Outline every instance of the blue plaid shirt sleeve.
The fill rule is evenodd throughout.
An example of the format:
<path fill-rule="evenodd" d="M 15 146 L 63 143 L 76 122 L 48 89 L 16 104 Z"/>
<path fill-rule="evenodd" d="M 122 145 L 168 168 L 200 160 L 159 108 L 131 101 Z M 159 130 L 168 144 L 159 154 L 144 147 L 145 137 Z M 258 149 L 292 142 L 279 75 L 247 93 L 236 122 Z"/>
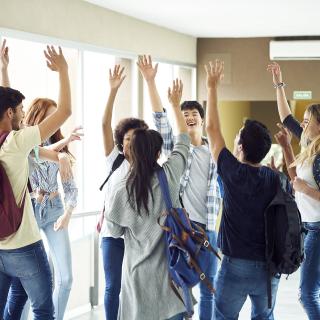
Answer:
<path fill-rule="evenodd" d="M 74 208 L 77 206 L 78 190 L 73 177 L 70 180 L 66 181 L 62 181 L 62 185 L 64 190 L 64 200 L 66 208 Z"/>
<path fill-rule="evenodd" d="M 163 153 L 167 156 L 170 154 L 173 149 L 174 145 L 174 138 L 172 128 L 169 122 L 167 115 L 168 114 L 164 111 L 165 112 L 154 112 L 153 115 L 153 119 L 157 130 L 161 135 L 164 141 L 162 151 L 163 149 Z"/>

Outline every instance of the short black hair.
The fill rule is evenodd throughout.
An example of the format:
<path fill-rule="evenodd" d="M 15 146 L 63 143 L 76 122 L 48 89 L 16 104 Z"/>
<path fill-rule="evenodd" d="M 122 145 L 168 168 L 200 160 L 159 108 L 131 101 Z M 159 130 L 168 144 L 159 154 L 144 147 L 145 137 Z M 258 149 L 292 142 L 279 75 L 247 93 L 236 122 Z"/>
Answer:
<path fill-rule="evenodd" d="M 240 134 L 239 144 L 241 144 L 243 149 L 245 160 L 251 163 L 256 164 L 261 162 L 269 151 L 271 147 L 272 141 L 270 132 L 265 125 L 258 121 L 254 120 L 247 119 L 244 124 L 244 126 L 241 131 Z"/>
<path fill-rule="evenodd" d="M 0 120 L 2 119 L 6 111 L 10 108 L 11 108 L 15 109 L 22 101 L 25 97 L 20 91 L 7 87 L 0 86 Z"/>
<path fill-rule="evenodd" d="M 199 102 L 195 101 L 185 101 L 181 104 L 180 109 L 181 107 L 181 111 L 187 110 L 191 110 L 195 109 L 198 110 L 199 113 L 202 119 L 204 119 L 204 110 L 202 106 Z"/>
<path fill-rule="evenodd" d="M 120 151 L 122 152 L 123 150 L 123 145 L 122 147 L 124 137 L 127 132 L 132 129 L 137 129 L 139 128 L 144 129 L 148 129 L 148 125 L 143 120 L 136 118 L 125 118 L 120 121 L 116 127 L 114 131 L 114 135 L 115 143 Z"/>

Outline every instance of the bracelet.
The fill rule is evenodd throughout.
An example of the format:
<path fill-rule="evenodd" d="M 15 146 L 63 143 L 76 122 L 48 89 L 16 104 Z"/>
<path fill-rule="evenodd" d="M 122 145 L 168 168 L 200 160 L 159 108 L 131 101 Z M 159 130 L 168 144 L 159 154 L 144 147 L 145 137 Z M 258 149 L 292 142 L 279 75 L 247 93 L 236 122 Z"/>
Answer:
<path fill-rule="evenodd" d="M 281 82 L 277 84 L 273 84 L 273 87 L 277 89 L 277 88 L 281 88 L 286 86 L 287 85 L 283 82 Z"/>

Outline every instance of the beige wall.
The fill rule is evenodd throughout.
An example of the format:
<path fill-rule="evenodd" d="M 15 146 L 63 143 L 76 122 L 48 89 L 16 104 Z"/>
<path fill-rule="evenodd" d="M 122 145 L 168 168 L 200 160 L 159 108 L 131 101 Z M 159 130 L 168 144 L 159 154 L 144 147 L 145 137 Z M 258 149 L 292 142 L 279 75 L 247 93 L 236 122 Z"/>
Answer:
<path fill-rule="evenodd" d="M 279 127 L 278 129 L 277 124 L 278 122 L 279 124 L 280 120 L 278 113 L 276 102 L 272 101 L 253 101 L 250 103 L 251 107 L 251 113 L 250 118 L 261 122 L 266 125 L 269 130 L 270 130 L 274 143 L 276 143 L 274 139 L 274 135 L 279 131 Z"/>
<path fill-rule="evenodd" d="M 244 118 L 250 117 L 251 111 L 250 106 L 250 102 L 246 101 L 241 102 L 219 102 L 219 112 L 222 132 L 224 133 L 224 136 L 227 147 L 231 150 L 233 150 L 233 145 L 235 137 L 239 130 L 242 126 Z"/>
<path fill-rule="evenodd" d="M 185 64 L 196 64 L 196 38 L 188 36 L 135 19 L 108 10 L 91 4 L 81 0 L 1 0 L 0 21 L 0 28 L 17 30 L 72 41 L 123 51 L 132 54 L 148 53 L 159 59 L 172 61 Z"/>
<path fill-rule="evenodd" d="M 275 100 L 275 92 L 272 86 L 272 82 L 270 74 L 266 71 L 266 67 L 269 61 L 269 42 L 271 38 L 244 38 L 242 39 L 198 39 L 197 58 L 198 64 L 198 96 L 199 100 L 206 100 L 205 83 L 205 75 L 203 66 L 208 60 L 216 57 L 223 58 L 226 62 L 226 75 L 225 84 L 222 84 L 219 90 L 219 100 L 245 100 L 254 101 Z M 316 61 L 280 61 L 284 76 L 284 80 L 287 84 L 287 98 L 292 100 L 292 94 L 293 90 L 311 90 L 313 94 L 313 99 L 320 99 L 320 60 Z"/>

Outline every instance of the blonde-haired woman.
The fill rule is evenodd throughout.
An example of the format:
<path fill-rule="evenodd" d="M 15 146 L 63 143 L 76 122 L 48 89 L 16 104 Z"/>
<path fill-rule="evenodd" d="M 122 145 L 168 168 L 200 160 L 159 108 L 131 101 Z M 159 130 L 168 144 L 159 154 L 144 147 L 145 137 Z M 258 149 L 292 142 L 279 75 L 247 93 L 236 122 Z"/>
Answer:
<path fill-rule="evenodd" d="M 305 250 L 305 259 L 301 267 L 300 288 L 300 300 L 310 320 L 320 319 L 320 181 L 320 104 L 311 104 L 305 111 L 303 120 L 300 125 L 297 120 L 293 117 L 286 98 L 280 67 L 276 62 L 268 66 L 268 70 L 272 72 L 274 86 L 277 92 L 277 103 L 281 122 L 300 140 L 302 151 L 295 159 L 290 142 L 290 138 L 286 130 L 282 129 L 276 137 L 283 149 L 287 165 L 290 167 L 289 173 L 293 181 L 293 187 L 295 191 L 296 201 L 299 208 L 304 226 L 308 232 L 305 238 L 304 246 Z M 296 169 L 296 177 L 293 172 L 292 169 Z"/>

